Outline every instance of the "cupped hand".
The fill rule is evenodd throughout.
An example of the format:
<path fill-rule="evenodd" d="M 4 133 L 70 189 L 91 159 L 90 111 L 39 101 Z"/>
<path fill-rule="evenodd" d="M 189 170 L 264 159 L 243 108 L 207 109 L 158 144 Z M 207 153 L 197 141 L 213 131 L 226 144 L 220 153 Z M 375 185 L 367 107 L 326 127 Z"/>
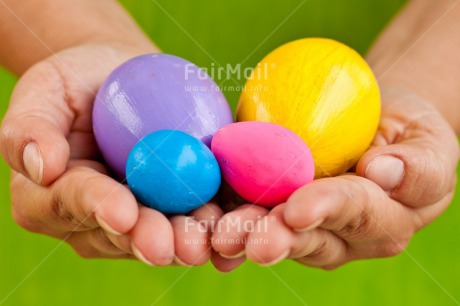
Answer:
<path fill-rule="evenodd" d="M 212 239 L 214 249 L 225 256 L 234 258 L 243 256 L 263 265 L 271 265 L 287 258 L 293 259 L 305 265 L 326 269 L 332 269 L 354 260 L 394 256 L 405 249 L 414 233 L 438 217 L 448 206 L 453 196 L 456 180 L 456 168 L 459 157 L 458 141 L 451 127 L 429 102 L 410 92 L 397 89 L 384 90 L 381 122 L 372 146 L 362 157 L 356 167 L 356 173 L 348 173 L 342 176 L 319 179 L 299 189 L 284 203 L 271 210 L 252 205 L 244 205 L 221 218 L 221 231 L 216 231 Z M 237 223 L 246 224 L 253 222 L 254 226 L 238 227 Z"/>
<path fill-rule="evenodd" d="M 174 262 L 184 265 L 202 265 L 212 257 L 209 242 L 210 229 L 203 230 L 200 220 L 220 219 L 222 212 L 216 204 L 208 204 L 186 216 L 176 216 L 169 219 L 159 212 L 139 205 L 134 197 L 126 186 L 109 177 L 96 144 L 92 129 L 92 105 L 96 92 L 103 81 L 115 67 L 140 53 L 102 45 L 86 45 L 63 51 L 33 66 L 19 81 L 12 96 L 9 109 L 3 120 L 1 129 L 0 148 L 3 156 L 12 169 L 11 186 L 12 213 L 16 222 L 27 230 L 63 239 L 71 245 L 78 254 L 86 258 L 137 258 L 151 265 L 168 265 Z M 224 272 L 235 264 L 223 259 L 218 262 L 217 267 Z M 155 48 L 140 51 L 153 52 Z M 185 224 L 194 224 L 185 230 Z"/>

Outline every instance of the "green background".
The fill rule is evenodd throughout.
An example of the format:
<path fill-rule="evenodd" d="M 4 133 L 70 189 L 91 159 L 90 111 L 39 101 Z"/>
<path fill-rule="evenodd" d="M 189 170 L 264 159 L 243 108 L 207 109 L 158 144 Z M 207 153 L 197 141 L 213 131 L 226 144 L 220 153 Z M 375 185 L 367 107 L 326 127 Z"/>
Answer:
<path fill-rule="evenodd" d="M 217 273 L 211 265 L 191 269 L 178 267 L 154 268 L 132 261 L 82 260 L 66 245 L 47 237 L 31 234 L 21 229 L 11 221 L 8 185 L 8 169 L 2 160 L 0 164 L 0 305 L 206 305 L 210 304 L 233 305 L 456 305 L 460 299 L 460 245 L 457 238 L 460 234 L 458 223 L 460 212 L 458 196 L 446 213 L 429 227 L 416 235 L 406 252 L 394 258 L 356 262 L 331 272 L 305 268 L 293 262 L 287 261 L 272 268 L 263 268 L 248 262 L 232 273 L 225 275 Z M 223 1 L 187 0 L 139 1 L 122 1 L 142 26 L 164 51 L 184 57 L 204 67 L 210 67 L 214 61 L 224 65 L 241 63 L 245 67 L 254 66 L 266 53 L 283 43 L 300 37 L 323 36 L 338 39 L 364 53 L 378 33 L 400 7 L 404 0 L 287 0 L 277 1 L 245 0 Z M 0 115 L 4 114 L 15 79 L 5 72 L 0 72 Z M 239 93 L 226 93 L 230 103 L 235 106 Z"/>

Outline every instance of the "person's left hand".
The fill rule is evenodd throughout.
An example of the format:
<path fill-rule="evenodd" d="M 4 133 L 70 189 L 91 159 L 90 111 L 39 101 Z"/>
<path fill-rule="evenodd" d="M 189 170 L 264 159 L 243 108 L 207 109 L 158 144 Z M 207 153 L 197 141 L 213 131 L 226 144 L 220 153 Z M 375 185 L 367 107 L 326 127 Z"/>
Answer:
<path fill-rule="evenodd" d="M 394 256 L 405 249 L 414 233 L 438 217 L 448 206 L 452 198 L 456 181 L 456 167 L 459 156 L 458 142 L 451 128 L 439 113 L 424 99 L 414 94 L 397 90 L 385 91 L 381 122 L 372 147 L 359 161 L 356 172 L 330 178 L 319 179 L 297 190 L 286 202 L 269 211 L 262 207 L 246 204 L 225 215 L 220 221 L 222 230 L 213 234 L 213 248 L 226 257 L 246 257 L 252 261 L 265 265 L 271 265 L 289 257 L 305 265 L 326 269 L 333 269 L 353 260 Z M 255 225 L 251 229 L 249 225 L 252 221 Z"/>

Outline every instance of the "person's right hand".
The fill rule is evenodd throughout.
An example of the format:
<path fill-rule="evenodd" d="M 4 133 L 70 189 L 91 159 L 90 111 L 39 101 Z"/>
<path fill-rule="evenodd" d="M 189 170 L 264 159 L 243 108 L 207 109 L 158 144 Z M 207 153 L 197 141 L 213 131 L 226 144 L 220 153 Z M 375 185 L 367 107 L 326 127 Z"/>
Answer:
<path fill-rule="evenodd" d="M 225 257 L 240 258 L 246 256 L 249 260 L 267 266 L 288 258 L 307 266 L 325 269 L 334 269 L 351 261 L 394 256 L 404 251 L 414 234 L 440 216 L 451 202 L 456 186 L 456 171 L 460 153 L 458 141 L 453 129 L 437 109 L 427 100 L 416 93 L 406 89 L 382 87 L 382 114 L 377 132 L 371 147 L 359 160 L 356 169 L 342 175 L 318 179 L 300 188 L 291 195 L 287 201 L 270 210 L 251 204 L 243 205 L 223 216 L 216 227 L 224 230 L 214 233 L 212 238 L 213 248 Z"/>
<path fill-rule="evenodd" d="M 223 259 L 211 252 L 208 232 L 200 230 L 199 221 L 205 219 L 219 219 L 223 212 L 216 204 L 208 204 L 192 213 L 194 221 L 185 216 L 175 216 L 169 219 L 159 212 L 139 205 L 128 188 L 108 176 L 95 141 L 92 128 L 92 107 L 95 94 L 103 81 L 114 68 L 137 54 L 109 46 L 95 45 L 85 45 L 63 51 L 35 65 L 25 73 L 18 83 L 11 98 L 11 104 L 2 124 L 0 140 L 1 153 L 12 169 L 11 184 L 12 217 L 19 225 L 27 230 L 63 239 L 71 245 L 80 256 L 87 258 L 137 258 L 151 265 L 168 265 L 174 261 L 187 265 L 200 265 L 206 263 L 212 255 L 217 268 L 222 271 L 230 270 L 241 261 Z M 189 227 L 188 231 L 184 230 L 185 222 L 195 222 L 196 226 Z"/>

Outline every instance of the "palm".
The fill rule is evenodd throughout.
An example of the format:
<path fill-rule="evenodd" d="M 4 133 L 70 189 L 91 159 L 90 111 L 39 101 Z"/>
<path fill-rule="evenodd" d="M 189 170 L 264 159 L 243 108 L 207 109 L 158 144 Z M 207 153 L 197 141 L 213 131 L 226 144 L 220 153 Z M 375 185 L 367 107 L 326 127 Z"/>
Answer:
<path fill-rule="evenodd" d="M 18 84 L 12 99 L 12 106 L 4 121 L 4 126 L 17 125 L 20 118 L 27 119 L 28 137 L 39 143 L 45 167 L 40 186 L 15 171 L 11 183 L 13 212 L 16 221 L 26 229 L 64 239 L 81 255 L 87 257 L 131 258 L 135 256 L 147 263 L 157 265 L 170 265 L 174 258 L 189 265 L 202 265 L 211 258 L 209 243 L 185 244 L 189 237 L 203 242 L 209 240 L 209 233 L 200 229 L 199 220 L 219 219 L 222 213 L 216 204 L 208 204 L 190 214 L 194 218 L 195 230 L 185 231 L 186 216 L 175 216 L 169 220 L 162 214 L 154 210 L 139 206 L 130 191 L 121 184 L 108 176 L 94 137 L 92 126 L 92 106 L 97 89 L 112 70 L 133 55 L 102 46 L 85 46 L 67 50 L 37 65 L 25 74 Z M 211 256 L 218 269 L 226 271 L 238 266 L 242 261 L 228 261 L 215 254 Z M 24 110 L 24 114 L 18 113 L 17 109 Z M 17 107 L 27 103 L 27 107 Z"/>
<path fill-rule="evenodd" d="M 248 258 L 261 264 L 273 264 L 285 258 L 292 258 L 306 265 L 325 268 L 334 268 L 352 260 L 395 255 L 403 250 L 415 232 L 433 220 L 443 212 L 450 202 L 453 192 L 456 164 L 458 160 L 458 146 L 456 138 L 450 127 L 429 103 L 418 97 L 400 92 L 392 93 L 385 92 L 381 123 L 372 147 L 361 159 L 356 168 L 356 173 L 348 173 L 342 176 L 321 179 L 299 189 L 287 201 L 270 211 L 253 205 L 244 205 L 234 211 L 227 213 L 220 222 L 231 225 L 233 219 L 250 220 L 257 223 L 254 227 L 256 231 L 249 233 L 238 231 L 234 228 L 215 234 L 213 248 L 230 257 L 244 252 Z M 395 157 L 399 162 L 402 178 L 396 175 L 398 164 L 385 162 L 372 169 L 369 164 L 384 156 Z M 246 245 L 224 243 L 235 240 L 247 241 Z"/>

